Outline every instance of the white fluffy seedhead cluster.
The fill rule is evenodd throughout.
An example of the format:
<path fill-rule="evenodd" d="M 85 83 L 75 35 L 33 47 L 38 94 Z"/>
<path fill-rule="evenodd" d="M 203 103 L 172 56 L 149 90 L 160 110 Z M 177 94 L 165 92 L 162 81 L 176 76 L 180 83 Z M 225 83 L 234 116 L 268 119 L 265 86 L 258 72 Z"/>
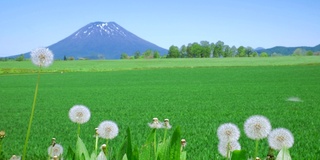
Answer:
<path fill-rule="evenodd" d="M 58 156 L 58 157 L 63 154 L 63 147 L 59 144 L 55 144 L 54 146 L 52 145 L 51 144 L 48 148 L 48 155 L 51 157 Z"/>
<path fill-rule="evenodd" d="M 36 49 L 30 52 L 32 53 L 30 54 L 32 63 L 36 65 L 37 66 L 42 67 L 46 67 L 50 66 L 53 62 L 54 58 L 53 53 L 47 48 L 38 48 Z"/>
<path fill-rule="evenodd" d="M 116 137 L 118 135 L 119 131 L 118 127 L 116 123 L 112 121 L 107 121 L 109 120 L 105 121 L 104 121 L 99 124 L 97 131 L 98 135 L 102 138 L 108 139 L 112 139 Z"/>
<path fill-rule="evenodd" d="M 266 117 L 259 115 L 255 115 L 250 117 L 245 121 L 244 127 L 245 133 L 249 138 L 256 140 L 266 138 L 270 132 L 272 128 L 271 129 L 271 125 L 269 121 Z"/>
<path fill-rule="evenodd" d="M 283 148 L 287 148 L 287 149 L 292 147 L 294 143 L 294 138 L 292 134 L 288 129 L 282 128 L 278 128 L 271 131 L 268 137 L 268 142 L 270 147 L 276 150 L 281 150 Z"/>
<path fill-rule="evenodd" d="M 234 124 L 230 123 L 227 123 L 220 125 L 217 131 L 218 137 L 220 141 L 227 141 L 225 142 L 232 141 L 237 141 L 240 137 L 240 131 L 238 127 Z"/>
<path fill-rule="evenodd" d="M 149 127 L 152 128 L 161 129 L 159 128 L 171 129 L 172 127 L 169 122 L 169 119 L 164 119 L 164 122 L 159 122 L 158 118 L 153 118 L 153 122 L 152 123 L 148 123 Z"/>
<path fill-rule="evenodd" d="M 226 157 L 231 157 L 231 152 L 235 150 L 241 150 L 241 146 L 239 142 L 237 141 L 225 142 L 227 141 L 219 141 L 218 148 L 219 153 L 223 156 Z"/>
<path fill-rule="evenodd" d="M 71 121 L 76 123 L 80 124 L 87 123 L 85 122 L 89 121 L 91 115 L 90 111 L 86 106 L 82 105 L 76 105 L 72 107 L 69 111 L 69 117 Z"/>

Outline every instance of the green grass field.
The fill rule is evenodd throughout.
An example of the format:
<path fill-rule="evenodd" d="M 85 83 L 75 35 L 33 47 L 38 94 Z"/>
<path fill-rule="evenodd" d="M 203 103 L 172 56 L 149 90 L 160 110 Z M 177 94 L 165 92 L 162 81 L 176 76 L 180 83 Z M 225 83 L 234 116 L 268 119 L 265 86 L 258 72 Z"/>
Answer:
<path fill-rule="evenodd" d="M 90 121 L 81 127 L 81 137 L 91 152 L 93 150 L 94 140 L 94 130 L 102 120 L 114 120 L 119 126 L 120 132 L 118 137 L 110 141 L 110 146 L 117 148 L 123 141 L 126 128 L 131 127 L 133 143 L 138 146 L 142 145 L 151 130 L 146 123 L 152 122 L 152 117 L 157 117 L 161 120 L 169 118 L 173 128 L 180 126 L 182 131 L 182 137 L 187 140 L 187 159 L 222 159 L 217 150 L 218 140 L 216 131 L 220 124 L 230 122 L 237 124 L 241 131 L 240 143 L 243 149 L 252 154 L 255 144 L 253 140 L 248 139 L 244 133 L 243 126 L 244 122 L 249 116 L 258 114 L 268 117 L 273 128 L 283 127 L 288 129 L 294 134 L 295 142 L 290 152 L 293 159 L 318 159 L 320 154 L 320 136 L 319 132 L 320 122 L 319 116 L 320 92 L 320 57 L 280 57 L 276 58 L 184 59 L 97 61 L 58 61 L 48 68 L 43 69 L 40 80 L 37 105 L 30 138 L 28 155 L 42 160 L 47 154 L 47 148 L 51 142 L 51 138 L 55 137 L 59 143 L 65 147 L 65 153 L 68 146 L 75 147 L 77 125 L 69 121 L 68 112 L 74 104 L 82 104 L 88 106 L 92 115 Z M 6 137 L 3 142 L 3 151 L 9 156 L 14 154 L 21 155 L 31 109 L 37 76 L 34 72 L 38 69 L 30 61 L 24 62 L 0 62 L 0 91 L 1 103 L 0 130 L 6 130 Z M 259 156 L 265 157 L 268 151 L 266 139 L 261 141 Z M 299 97 L 303 101 L 299 102 L 286 101 L 291 97 Z"/>

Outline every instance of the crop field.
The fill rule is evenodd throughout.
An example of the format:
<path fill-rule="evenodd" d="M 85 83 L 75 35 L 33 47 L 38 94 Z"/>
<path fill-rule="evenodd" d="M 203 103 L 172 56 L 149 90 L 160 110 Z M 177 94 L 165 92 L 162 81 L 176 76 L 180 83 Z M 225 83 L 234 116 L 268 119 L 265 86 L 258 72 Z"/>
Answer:
<path fill-rule="evenodd" d="M 87 106 L 91 112 L 91 120 L 81 126 L 81 137 L 89 151 L 93 150 L 95 140 L 93 136 L 99 123 L 105 120 L 111 120 L 117 123 L 119 127 L 119 136 L 109 141 L 109 145 L 115 153 L 122 143 L 125 136 L 125 131 L 129 126 L 132 133 L 133 145 L 141 147 L 146 140 L 151 130 L 148 125 L 155 116 L 161 120 L 168 118 L 173 127 L 169 132 L 169 136 L 177 125 L 181 127 L 182 136 L 187 142 L 187 159 L 194 160 L 223 159 L 218 150 L 217 128 L 224 123 L 230 122 L 235 124 L 240 128 L 241 134 L 239 141 L 242 149 L 252 156 L 256 142 L 246 137 L 243 127 L 245 119 L 253 115 L 263 115 L 269 119 L 273 128 L 283 127 L 289 129 L 293 134 L 295 141 L 293 147 L 289 149 L 293 159 L 320 159 L 320 153 L 320 105 L 320 57 L 279 57 L 275 58 L 262 58 L 196 59 L 178 60 L 174 59 L 162 60 L 74 61 L 58 61 L 48 68 L 44 68 L 41 74 L 37 101 L 27 155 L 33 159 L 46 159 L 48 147 L 51 143 L 51 138 L 55 137 L 58 143 L 65 147 L 64 155 L 69 147 L 74 148 L 77 137 L 77 124 L 72 123 L 68 116 L 68 111 L 73 105 L 80 104 Z M 22 62 L 0 62 L 0 130 L 5 130 L 6 136 L 1 147 L 8 158 L 12 155 L 22 155 L 23 147 L 32 105 L 37 75 L 37 68 L 29 61 Z M 268 150 L 268 141 L 264 138 L 260 143 L 259 157 L 266 157 Z M 160 130 L 158 136 L 162 136 L 164 131 Z M 100 139 L 99 144 L 105 143 Z"/>

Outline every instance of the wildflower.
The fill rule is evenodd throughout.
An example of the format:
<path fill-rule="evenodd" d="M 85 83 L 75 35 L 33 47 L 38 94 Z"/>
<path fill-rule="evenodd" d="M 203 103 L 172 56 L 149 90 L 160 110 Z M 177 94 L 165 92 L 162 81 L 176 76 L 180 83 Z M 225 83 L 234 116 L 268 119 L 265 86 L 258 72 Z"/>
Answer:
<path fill-rule="evenodd" d="M 217 131 L 218 137 L 220 141 L 237 141 L 239 139 L 240 135 L 240 131 L 238 127 L 234 124 L 230 123 L 227 123 L 220 125 Z"/>
<path fill-rule="evenodd" d="M 3 139 L 5 136 L 5 131 L 1 130 L 3 131 L 0 131 L 0 139 Z"/>
<path fill-rule="evenodd" d="M 268 138 L 269 146 L 274 149 L 277 150 L 279 150 L 283 148 L 291 148 L 293 146 L 294 142 L 294 138 L 292 134 L 288 129 L 282 128 L 278 128 L 273 130 L 272 130 Z"/>
<path fill-rule="evenodd" d="M 220 141 L 218 145 L 218 150 L 221 155 L 225 157 L 230 157 L 231 155 L 230 153 L 235 150 L 241 150 L 241 147 L 239 142 L 237 141 L 232 141 L 228 142 L 224 141 Z"/>
<path fill-rule="evenodd" d="M 97 157 L 97 160 L 107 160 L 105 153 L 104 153 L 106 149 L 106 144 L 104 144 L 101 146 L 101 150 Z"/>
<path fill-rule="evenodd" d="M 162 124 L 158 121 L 158 118 L 153 118 L 153 122 L 152 123 L 148 123 L 149 127 L 152 128 L 156 128 L 157 129 L 162 128 Z"/>
<path fill-rule="evenodd" d="M 185 139 L 181 139 L 181 146 L 184 148 L 187 144 L 186 140 Z"/>
<path fill-rule="evenodd" d="M 14 155 L 9 159 L 12 160 L 21 160 L 21 157 L 19 156 Z"/>
<path fill-rule="evenodd" d="M 89 121 L 91 115 L 90 111 L 86 106 L 80 105 L 76 105 L 72 107 L 69 111 L 69 117 L 71 121 L 76 123 L 80 124 L 87 123 L 85 122 Z"/>
<path fill-rule="evenodd" d="M 169 129 L 173 128 L 172 127 L 169 122 L 169 119 L 164 119 L 163 129 L 164 128 Z"/>
<path fill-rule="evenodd" d="M 31 55 L 31 59 L 33 64 L 35 64 L 37 66 L 42 67 L 46 67 L 50 66 L 53 62 L 54 58 L 53 60 L 53 53 L 47 48 L 38 48 L 34 50 L 33 50 L 30 55 Z"/>
<path fill-rule="evenodd" d="M 55 144 L 54 146 L 52 145 L 51 144 L 48 148 L 48 155 L 52 157 L 56 156 L 60 157 L 59 156 L 63 154 L 63 147 L 59 144 Z"/>
<path fill-rule="evenodd" d="M 97 132 L 101 138 L 110 139 L 111 139 L 115 138 L 118 134 L 119 130 L 117 124 L 115 122 L 111 121 L 104 121 L 99 124 Z"/>
<path fill-rule="evenodd" d="M 267 137 L 271 130 L 271 125 L 269 121 L 266 117 L 258 115 L 256 115 L 248 118 L 245 122 L 244 127 L 245 133 L 249 138 L 257 140 L 262 139 Z"/>

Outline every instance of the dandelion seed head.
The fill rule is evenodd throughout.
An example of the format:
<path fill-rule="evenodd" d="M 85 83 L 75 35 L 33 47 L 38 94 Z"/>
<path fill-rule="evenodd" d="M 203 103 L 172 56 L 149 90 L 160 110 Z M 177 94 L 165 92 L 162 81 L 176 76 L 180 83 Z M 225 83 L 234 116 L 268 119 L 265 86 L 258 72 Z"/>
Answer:
<path fill-rule="evenodd" d="M 271 131 L 268 137 L 268 142 L 270 147 L 276 150 L 281 150 L 283 148 L 291 148 L 293 146 L 294 142 L 294 138 L 292 134 L 288 129 L 282 128 L 278 128 Z"/>
<path fill-rule="evenodd" d="M 181 139 L 181 145 L 183 148 L 186 147 L 187 143 L 185 139 Z"/>
<path fill-rule="evenodd" d="M 152 123 L 148 123 L 148 124 L 150 128 L 156 128 L 157 129 L 162 128 L 162 122 L 161 124 L 158 120 L 158 118 L 153 118 L 153 122 Z"/>
<path fill-rule="evenodd" d="M 72 107 L 69 111 L 69 117 L 71 121 L 76 123 L 81 124 L 85 123 L 89 121 L 91 115 L 90 111 L 86 106 L 80 105 L 76 105 Z"/>
<path fill-rule="evenodd" d="M 162 127 L 167 129 L 171 129 L 172 127 L 169 122 L 169 119 L 164 119 L 164 123 Z"/>
<path fill-rule="evenodd" d="M 5 131 L 1 130 L 0 133 L 0 139 L 3 139 L 5 136 Z"/>
<path fill-rule="evenodd" d="M 112 121 L 104 121 L 99 124 L 98 129 L 97 131 L 99 136 L 102 138 L 108 139 L 112 139 L 116 137 L 117 136 L 119 131 L 118 127 L 116 123 Z"/>
<path fill-rule="evenodd" d="M 218 127 L 217 134 L 220 141 L 237 141 L 239 139 L 240 135 L 240 131 L 238 127 L 234 124 L 230 123 L 227 123 L 223 124 Z"/>
<path fill-rule="evenodd" d="M 21 160 L 21 157 L 19 156 L 14 155 L 9 159 L 12 160 Z"/>
<path fill-rule="evenodd" d="M 229 141 L 231 142 L 223 141 L 219 141 L 218 148 L 218 150 L 221 155 L 225 157 L 228 157 L 226 156 L 230 157 L 231 156 L 230 152 L 234 151 L 235 150 L 241 150 L 241 146 L 239 142 L 237 141 Z M 229 155 L 228 156 L 228 151 L 229 151 Z"/>
<path fill-rule="evenodd" d="M 245 121 L 244 127 L 245 133 L 245 134 L 250 138 L 255 140 L 260 139 L 266 138 L 270 132 L 271 130 L 271 125 L 269 121 L 266 117 L 259 115 L 255 115 L 250 117 Z"/>
<path fill-rule="evenodd" d="M 63 154 L 63 147 L 59 144 L 55 144 L 54 146 L 52 145 L 51 144 L 48 148 L 48 155 L 51 157 L 58 156 L 58 157 Z"/>
<path fill-rule="evenodd" d="M 54 58 L 53 57 L 53 53 L 47 48 L 38 48 L 36 49 L 30 52 L 32 53 L 30 54 L 32 63 L 36 65 L 37 66 L 42 67 L 46 67 L 50 66 L 53 62 Z"/>

